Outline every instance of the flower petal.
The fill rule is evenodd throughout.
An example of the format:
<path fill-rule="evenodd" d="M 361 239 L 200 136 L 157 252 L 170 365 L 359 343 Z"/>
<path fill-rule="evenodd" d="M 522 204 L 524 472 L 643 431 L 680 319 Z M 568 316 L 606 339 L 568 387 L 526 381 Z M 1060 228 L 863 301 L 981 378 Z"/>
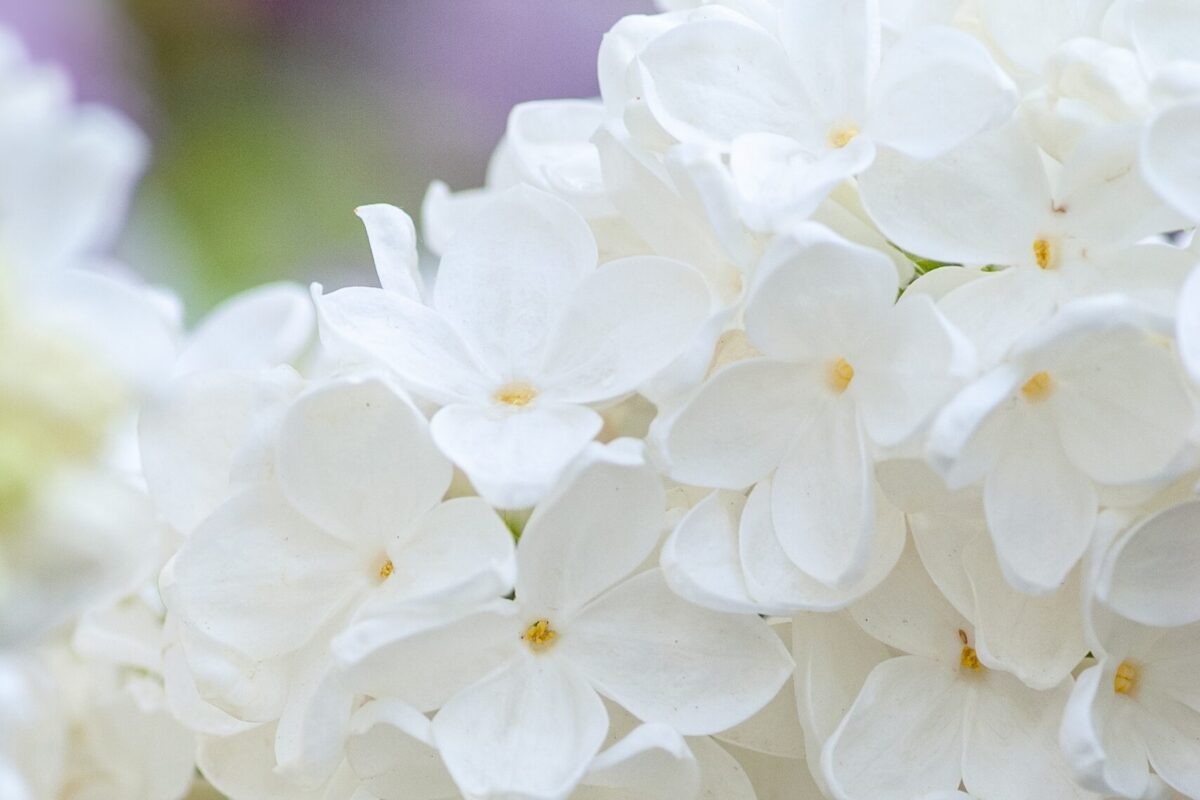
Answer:
<path fill-rule="evenodd" d="M 1076 681 L 1063 711 L 1059 737 L 1062 751 L 1080 785 L 1097 792 L 1118 794 L 1127 797 L 1142 797 L 1149 780 L 1146 751 L 1137 723 L 1134 703 L 1111 691 L 1116 665 L 1102 662 L 1083 671 Z"/>
<path fill-rule="evenodd" d="M 499 405 L 449 405 L 440 410 L 431 420 L 431 433 L 439 448 L 466 473 L 477 491 L 495 507 L 512 509 L 529 507 L 538 502 L 560 477 L 567 465 L 581 453 L 601 429 L 603 422 L 599 414 L 587 407 L 536 400 L 530 407 L 512 410 Z"/>
<path fill-rule="evenodd" d="M 626 394 L 654 376 L 682 354 L 711 313 L 712 303 L 706 283 L 700 273 L 685 264 L 656 256 L 639 256 L 610 261 L 584 278 L 559 311 L 539 373 L 547 391 L 553 393 L 556 400 L 584 403 L 602 402 Z M 661 302 L 669 296 L 671 303 Z"/>
<path fill-rule="evenodd" d="M 1167 508 L 1147 518 L 1122 537 L 1107 554 L 1096 591 L 1099 598 L 1123 616 L 1146 625 L 1175 626 L 1200 621 L 1200 593 L 1197 589 L 1196 577 L 1200 572 L 1200 500 L 1191 500 Z"/>
<path fill-rule="evenodd" d="M 1195 143 L 1200 135 L 1200 101 L 1176 105 L 1167 109 L 1154 118 L 1146 130 L 1141 148 L 1141 166 L 1143 175 L 1152 188 L 1178 211 L 1191 220 L 1200 220 L 1200 180 L 1196 177 L 1200 172 L 1200 156 L 1196 154 Z"/>
<path fill-rule="evenodd" d="M 879 68 L 881 41 L 881 22 L 877 3 L 872 0 L 853 0 L 824 8 L 808 3 L 787 3 L 781 7 L 779 25 L 781 35 L 794 71 L 803 86 L 804 97 L 808 98 L 818 119 L 826 123 L 864 123 L 868 100 L 868 92 Z"/>
<path fill-rule="evenodd" d="M 874 668 L 850 710 L 826 744 L 821 759 L 822 769 L 833 795 L 851 800 L 907 800 L 938 790 L 956 789 L 962 770 L 963 723 L 968 691 L 953 667 L 916 656 L 903 656 L 885 661 Z"/>
<path fill-rule="evenodd" d="M 424 417 L 381 378 L 347 378 L 319 385 L 300 396 L 285 416 L 279 432 L 278 471 L 281 489 L 292 505 L 325 530 L 356 547 L 382 548 L 389 539 L 403 533 L 418 517 L 436 505 L 451 484 L 452 467 L 433 444 Z"/>
<path fill-rule="evenodd" d="M 541 360 L 552 323 L 578 284 L 597 264 L 596 242 L 584 218 L 567 203 L 547 193 L 528 186 L 518 186 L 498 194 L 483 207 L 468 225 L 459 229 L 440 260 L 434 292 L 434 307 L 458 332 L 481 361 L 500 373 L 501 380 L 531 380 Z"/>
<path fill-rule="evenodd" d="M 637 568 L 652 553 L 660 538 L 665 520 L 665 498 L 660 478 L 637 452 L 613 445 L 606 448 L 595 447 L 587 456 L 587 460 L 558 490 L 535 509 L 524 529 L 518 549 L 517 596 L 526 612 L 566 618 Z"/>
<path fill-rule="evenodd" d="M 722 20 L 705 20 L 677 27 L 655 38 L 640 54 L 639 61 L 645 81 L 645 99 L 654 118 L 668 133 L 683 142 L 695 142 L 727 150 L 734 139 L 745 133 L 760 132 L 794 135 L 805 120 L 802 90 L 780 43 L 757 26 Z"/>
<path fill-rule="evenodd" d="M 362 221 L 366 229 L 381 287 L 417 302 L 422 300 L 423 281 L 420 274 L 415 228 L 411 219 L 405 212 L 394 206 L 386 204 L 370 204 L 355 209 L 355 213 Z"/>
<path fill-rule="evenodd" d="M 572 796 L 584 800 L 589 796 L 589 787 L 613 790 L 652 800 L 695 796 L 700 786 L 700 770 L 695 758 L 682 736 L 669 726 L 653 723 L 639 726 L 595 758 L 583 779 L 584 785 Z M 608 796 L 608 792 L 596 792 L 596 800 Z"/>
<path fill-rule="evenodd" d="M 770 701 L 791 673 L 792 660 L 774 632 L 758 617 L 706 611 L 681 599 L 668 588 L 660 570 L 654 569 L 631 578 L 590 603 L 565 629 L 558 647 L 601 691 L 645 721 L 665 723 L 688 735 L 719 732 L 747 719 Z"/>
<path fill-rule="evenodd" d="M 414 709 L 394 700 L 372 700 L 356 711 L 350 722 L 350 737 L 347 743 L 346 757 L 365 789 L 380 800 L 446 800 L 456 795 L 456 788 L 433 744 L 430 721 Z"/>
<path fill-rule="evenodd" d="M 848 588 L 862 579 L 867 569 L 876 532 L 875 523 L 873 463 L 855 406 L 842 398 L 830 404 L 823 418 L 812 421 L 796 440 L 776 471 L 771 487 L 771 511 L 778 542 L 794 564 L 822 583 L 842 589 Z"/>
<path fill-rule="evenodd" d="M 517 796 L 540 800 L 566 797 L 582 777 L 589 763 L 600 749 L 608 727 L 607 713 L 598 695 L 570 665 L 548 653 L 543 657 L 524 651 L 502 669 L 450 699 L 433 720 L 433 736 L 451 775 L 464 795 L 475 797 Z"/>
<path fill-rule="evenodd" d="M 985 47 L 974 38 L 951 28 L 930 25 L 904 37 L 887 51 L 872 89 L 872 106 L 863 132 L 881 143 L 914 158 L 933 158 L 947 152 L 981 131 L 1007 120 L 1015 107 L 1017 96 L 1015 87 L 994 62 Z"/>
<path fill-rule="evenodd" d="M 676 480 L 693 485 L 740 489 L 767 475 L 783 458 L 805 416 L 804 400 L 819 389 L 804 371 L 782 361 L 758 358 L 734 363 L 720 370 L 671 418 L 663 423 L 661 441 L 668 474 Z"/>

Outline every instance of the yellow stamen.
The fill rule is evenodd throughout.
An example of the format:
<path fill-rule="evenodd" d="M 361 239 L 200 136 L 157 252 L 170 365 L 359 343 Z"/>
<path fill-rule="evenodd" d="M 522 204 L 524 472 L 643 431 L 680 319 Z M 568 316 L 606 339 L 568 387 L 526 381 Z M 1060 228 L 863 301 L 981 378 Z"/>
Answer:
<path fill-rule="evenodd" d="M 859 135 L 860 130 L 852 125 L 847 125 L 833 129 L 829 135 L 829 142 L 832 147 L 839 149 L 843 148 Z"/>
<path fill-rule="evenodd" d="M 557 637 L 557 632 L 551 627 L 549 619 L 538 619 L 528 627 L 522 637 L 534 652 L 541 652 L 551 647 Z"/>
<path fill-rule="evenodd" d="M 516 407 L 526 407 L 538 396 L 537 390 L 528 384 L 521 382 L 514 382 L 500 387 L 493 396 L 496 401 Z"/>
<path fill-rule="evenodd" d="M 1021 388 L 1021 393 L 1026 399 L 1032 402 L 1039 401 L 1046 398 L 1053 390 L 1053 383 L 1050 374 L 1045 371 L 1040 371 L 1032 376 Z"/>
<path fill-rule="evenodd" d="M 963 669 L 967 669 L 976 672 L 982 671 L 984 668 L 980 662 L 977 653 L 975 649 L 969 645 L 969 640 L 966 632 L 960 629 L 958 632 L 962 647 L 960 658 L 960 665 Z"/>
<path fill-rule="evenodd" d="M 844 358 L 839 358 L 830 366 L 829 375 L 829 383 L 831 387 L 835 392 L 840 393 L 844 392 L 848 387 L 854 378 L 855 371 L 851 364 Z"/>
<path fill-rule="evenodd" d="M 1119 665 L 1114 676 L 1113 687 L 1116 694 L 1130 695 L 1135 691 L 1138 679 L 1138 667 L 1126 659 Z"/>
<path fill-rule="evenodd" d="M 1033 242 L 1032 247 L 1038 267 L 1042 269 L 1048 269 L 1054 266 L 1054 252 L 1051 244 L 1047 239 L 1039 238 Z"/>
<path fill-rule="evenodd" d="M 394 564 L 390 558 L 384 561 L 379 570 L 378 575 L 382 580 L 386 580 L 391 577 L 394 572 Z"/>

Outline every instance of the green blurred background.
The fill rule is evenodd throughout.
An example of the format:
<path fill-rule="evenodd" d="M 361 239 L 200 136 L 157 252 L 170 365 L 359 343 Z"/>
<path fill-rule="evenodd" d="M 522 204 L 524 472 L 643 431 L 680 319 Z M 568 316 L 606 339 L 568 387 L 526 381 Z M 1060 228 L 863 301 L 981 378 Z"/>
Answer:
<path fill-rule="evenodd" d="M 651 10 L 652 0 L 115 0 L 0 0 L 0 22 L 15 29 L 37 59 L 58 62 L 73 75 L 81 98 L 120 106 L 146 130 L 154 145 L 151 167 L 139 192 L 120 254 L 147 279 L 171 286 L 185 298 L 192 319 L 232 292 L 273 279 L 319 280 L 331 287 L 374 281 L 369 252 L 353 208 L 368 202 L 392 202 L 416 215 L 426 187 L 436 177 L 459 189 L 481 184 L 489 152 L 503 131 L 508 109 L 517 101 L 545 97 L 584 97 L 596 94 L 595 57 L 602 33 L 624 14 Z"/>

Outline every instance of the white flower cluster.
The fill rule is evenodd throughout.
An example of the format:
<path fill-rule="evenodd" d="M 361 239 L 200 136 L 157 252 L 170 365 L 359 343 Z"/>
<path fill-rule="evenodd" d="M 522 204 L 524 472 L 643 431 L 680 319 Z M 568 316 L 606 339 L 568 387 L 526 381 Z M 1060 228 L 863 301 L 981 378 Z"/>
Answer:
<path fill-rule="evenodd" d="M 1200 247 L 1189 244 L 1200 217 L 1200 2 L 1175 0 L 674 0 L 659 14 L 623 18 L 602 41 L 598 62 L 602 99 L 532 102 L 514 108 L 484 188 L 456 194 L 435 183 L 423 207 L 425 264 L 409 216 L 387 204 L 360 207 L 382 288 L 266 287 L 233 299 L 185 334 L 171 302 L 98 262 L 141 164 L 141 139 L 109 114 L 72 105 L 57 74 L 30 66 L 15 44 L 0 49 L 0 796 L 5 800 L 180 800 L 197 775 L 231 800 L 818 800 L 1027 800 L 1200 798 Z"/>

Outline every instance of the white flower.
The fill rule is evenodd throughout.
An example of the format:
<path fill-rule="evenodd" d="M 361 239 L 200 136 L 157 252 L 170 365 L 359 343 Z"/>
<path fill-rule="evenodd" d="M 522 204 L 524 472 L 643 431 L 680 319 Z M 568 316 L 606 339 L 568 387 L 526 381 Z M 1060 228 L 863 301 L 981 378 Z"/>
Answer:
<path fill-rule="evenodd" d="M 1169 628 L 1153 628 L 1131 622 L 1099 606 L 1093 609 L 1092 622 L 1098 636 L 1093 648 L 1098 662 L 1080 674 L 1064 713 L 1061 731 L 1062 747 L 1081 784 L 1095 791 L 1135 798 L 1151 794 L 1152 780 L 1148 763 L 1162 780 L 1186 797 L 1200 796 L 1200 712 L 1197 707 L 1197 687 L 1200 683 L 1200 624 Z"/>
<path fill-rule="evenodd" d="M 397 373 L 413 392 L 442 406 L 430 422 L 435 442 L 491 503 L 506 509 L 533 505 L 600 430 L 601 418 L 592 407 L 631 393 L 678 357 L 710 315 L 711 298 L 701 275 L 681 263 L 653 257 L 621 259 L 596 268 L 596 243 L 584 220 L 563 201 L 525 186 L 498 195 L 455 239 L 441 259 L 431 309 L 395 292 L 362 288 L 344 289 L 319 299 L 321 325 L 328 344 L 345 343 L 374 355 Z"/>
<path fill-rule="evenodd" d="M 899 246 L 922 257 L 955 264 L 1007 266 L 1001 273 L 985 275 L 954 290 L 940 303 L 947 316 L 960 323 L 976 345 L 984 365 L 994 364 L 1023 333 L 1049 316 L 1063 303 L 1082 295 L 1118 291 L 1140 300 L 1151 291 L 1174 293 L 1195 259 L 1177 249 L 1158 244 L 1133 246 L 1147 237 L 1184 226 L 1182 218 L 1165 206 L 1140 177 L 1137 167 L 1138 126 L 1106 127 L 1087 137 L 1054 173 L 1048 172 L 1039 151 L 1019 124 L 1014 124 L 977 136 L 943 157 L 925 162 L 895 153 L 882 154 L 876 166 L 859 181 L 865 207 L 884 234 Z"/>
<path fill-rule="evenodd" d="M 774 472 L 770 498 L 771 517 L 781 548 L 799 569 L 825 584 L 847 588 L 864 576 L 875 539 L 874 448 L 899 444 L 916 431 L 953 392 L 969 365 L 969 356 L 927 296 L 907 298 L 896 304 L 897 276 L 889 260 L 879 253 L 844 241 L 819 226 L 807 225 L 776 241 L 760 265 L 744 314 L 749 339 L 766 357 L 732 364 L 716 374 L 670 419 L 662 422 L 661 445 L 671 477 L 695 485 L 739 489 Z"/>
<path fill-rule="evenodd" d="M 1200 99 L 1171 106 L 1154 117 L 1148 125 L 1141 146 L 1141 168 L 1146 180 L 1160 196 L 1189 221 L 1195 224 L 1200 218 L 1200 157 L 1195 144 L 1200 134 Z"/>
<path fill-rule="evenodd" d="M 511 535 L 495 513 L 477 497 L 440 502 L 451 481 L 451 468 L 432 443 L 423 417 L 382 380 L 349 378 L 318 385 L 297 398 L 279 427 L 277 479 L 252 486 L 229 500 L 190 535 L 163 580 L 168 607 L 181 624 L 183 650 L 197 674 L 201 694 L 253 722 L 280 718 L 278 752 L 282 768 L 311 785 L 328 776 L 341 760 L 341 734 L 351 711 L 351 695 L 343 688 L 328 654 L 328 640 L 358 609 L 373 603 L 421 614 L 431 607 L 466 605 L 502 595 L 512 584 L 513 559 Z M 268 691 L 258 687 L 250 700 L 236 687 L 254 679 L 280 684 Z"/>
<path fill-rule="evenodd" d="M 1059 716 L 1070 692 L 1070 678 L 1046 692 L 1032 691 L 1011 675 L 985 665 L 976 650 L 973 626 L 940 595 L 911 547 L 886 582 L 852 608 L 853 615 L 868 633 L 904 654 L 881 662 L 871 672 L 849 712 L 825 744 L 821 762 L 829 790 L 838 800 L 906 800 L 936 791 L 953 791 L 961 782 L 977 796 L 1031 800 L 1088 797 L 1071 782 L 1055 744 Z"/>
<path fill-rule="evenodd" d="M 890 148 L 921 158 L 936 156 L 1009 115 L 1014 102 L 1012 87 L 977 41 L 942 26 L 923 28 L 884 50 L 881 40 L 881 23 L 874 2 L 857 0 L 832 7 L 795 0 L 786 0 L 779 7 L 777 31 L 767 31 L 747 20 L 710 19 L 691 22 L 663 33 L 643 49 L 637 59 L 643 72 L 645 99 L 656 121 L 678 141 L 703 143 L 731 153 L 733 174 L 757 196 L 772 196 L 782 213 L 803 217 L 840 181 L 871 166 L 877 147 Z M 937 94 L 926 93 L 921 87 L 937 85 Z"/>
<path fill-rule="evenodd" d="M 1095 484 L 1129 484 L 1168 477 L 1196 417 L 1173 354 L 1155 334 L 1156 321 L 1120 298 L 1109 296 L 1076 301 L 1015 345 L 1009 359 L 963 390 L 940 414 L 930 433 L 929 452 L 932 463 L 954 489 L 981 480 L 987 521 L 1005 577 L 1022 592 L 1045 593 L 1058 587 L 1088 546 L 1099 503 Z"/>
<path fill-rule="evenodd" d="M 774 696 L 790 672 L 791 662 L 775 634 L 759 618 L 704 611 L 671 593 L 657 568 L 632 574 L 652 552 L 659 540 L 665 507 L 660 480 L 635 451 L 618 444 L 594 453 L 573 478 L 535 509 L 520 538 L 515 600 L 496 602 L 468 613 L 426 615 L 409 621 L 384 613 L 356 624 L 333 645 L 347 665 L 347 680 L 362 692 L 377 698 L 396 698 L 424 710 L 439 708 L 431 733 L 460 791 L 469 796 L 565 797 L 580 780 L 605 738 L 609 721 L 598 691 L 646 722 L 665 723 L 685 735 L 715 733 L 748 718 Z"/>

